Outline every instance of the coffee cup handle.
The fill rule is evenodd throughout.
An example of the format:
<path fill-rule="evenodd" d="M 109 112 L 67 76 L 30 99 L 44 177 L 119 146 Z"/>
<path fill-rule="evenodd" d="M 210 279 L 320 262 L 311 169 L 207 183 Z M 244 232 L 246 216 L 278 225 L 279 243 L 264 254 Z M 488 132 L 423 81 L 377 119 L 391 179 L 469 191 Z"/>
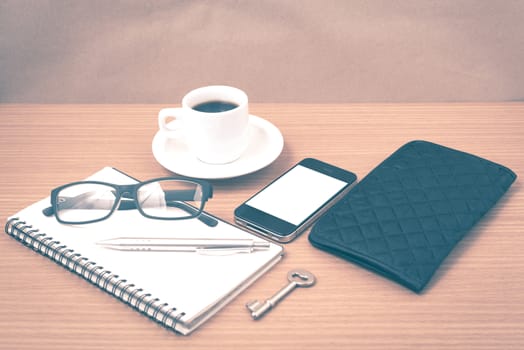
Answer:
<path fill-rule="evenodd" d="M 179 138 L 183 135 L 182 131 L 183 108 L 164 108 L 159 111 L 158 117 L 158 121 L 159 129 L 163 132 L 169 137 L 175 138 Z M 168 122 L 169 118 L 174 119 Z"/>

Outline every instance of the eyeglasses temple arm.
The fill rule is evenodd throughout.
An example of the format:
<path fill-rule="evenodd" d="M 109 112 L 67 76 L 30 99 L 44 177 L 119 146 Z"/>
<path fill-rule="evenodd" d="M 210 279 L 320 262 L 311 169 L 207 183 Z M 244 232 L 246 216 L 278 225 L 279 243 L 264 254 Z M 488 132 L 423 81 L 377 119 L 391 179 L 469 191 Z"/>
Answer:
<path fill-rule="evenodd" d="M 170 202 L 172 203 L 167 203 L 168 206 L 180 208 L 180 209 L 184 210 L 193 215 L 195 215 L 199 210 L 188 204 L 181 202 Z M 197 217 L 200 221 L 207 225 L 211 227 L 215 227 L 218 223 L 218 222 L 219 221 L 203 212 L 201 212 Z"/>
<path fill-rule="evenodd" d="M 188 200 L 194 200 L 195 194 L 194 190 L 179 190 L 175 191 L 165 191 L 166 203 L 168 206 L 175 207 L 179 208 L 193 215 L 195 215 L 199 210 L 192 206 L 186 203 L 179 201 Z M 204 213 L 200 213 L 197 217 L 200 221 L 209 226 L 214 227 L 218 224 L 218 220 Z M 126 200 L 122 200 L 119 205 L 118 210 L 125 210 L 136 209 L 136 205 L 135 201 Z"/>

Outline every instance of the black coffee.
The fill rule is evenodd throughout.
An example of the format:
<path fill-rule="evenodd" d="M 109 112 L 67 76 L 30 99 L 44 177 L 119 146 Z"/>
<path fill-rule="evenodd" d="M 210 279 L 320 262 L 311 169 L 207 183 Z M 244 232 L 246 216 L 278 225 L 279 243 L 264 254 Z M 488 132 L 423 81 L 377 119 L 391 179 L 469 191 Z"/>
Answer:
<path fill-rule="evenodd" d="M 209 101 L 198 104 L 192 108 L 197 111 L 209 113 L 217 113 L 231 110 L 237 107 L 238 107 L 238 105 L 234 103 L 230 102 L 215 100 L 213 101 Z"/>

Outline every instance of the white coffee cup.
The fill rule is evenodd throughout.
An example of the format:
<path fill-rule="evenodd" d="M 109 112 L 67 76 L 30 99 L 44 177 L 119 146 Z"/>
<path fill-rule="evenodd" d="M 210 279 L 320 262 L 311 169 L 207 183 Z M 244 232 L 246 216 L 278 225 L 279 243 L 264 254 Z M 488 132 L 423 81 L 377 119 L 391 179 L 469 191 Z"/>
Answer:
<path fill-rule="evenodd" d="M 189 92 L 182 98 L 182 108 L 165 108 L 160 111 L 158 117 L 159 127 L 166 137 L 175 139 L 175 142 L 185 142 L 190 152 L 203 162 L 211 164 L 223 164 L 232 162 L 239 158 L 248 146 L 248 123 L 249 119 L 248 104 L 248 98 L 245 92 L 237 88 L 226 86 L 217 85 L 198 88 Z"/>

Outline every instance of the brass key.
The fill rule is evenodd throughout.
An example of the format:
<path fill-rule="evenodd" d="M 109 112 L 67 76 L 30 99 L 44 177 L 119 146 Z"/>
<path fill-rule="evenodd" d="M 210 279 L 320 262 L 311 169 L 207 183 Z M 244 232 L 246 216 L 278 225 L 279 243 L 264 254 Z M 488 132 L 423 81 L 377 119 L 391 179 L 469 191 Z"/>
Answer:
<path fill-rule="evenodd" d="M 314 285 L 316 281 L 315 276 L 311 273 L 305 270 L 300 269 L 296 269 L 288 272 L 287 276 L 289 283 L 270 298 L 263 303 L 257 300 L 252 301 L 246 304 L 246 306 L 249 310 L 253 319 L 257 320 L 274 307 L 286 296 L 297 287 L 310 287 Z"/>

